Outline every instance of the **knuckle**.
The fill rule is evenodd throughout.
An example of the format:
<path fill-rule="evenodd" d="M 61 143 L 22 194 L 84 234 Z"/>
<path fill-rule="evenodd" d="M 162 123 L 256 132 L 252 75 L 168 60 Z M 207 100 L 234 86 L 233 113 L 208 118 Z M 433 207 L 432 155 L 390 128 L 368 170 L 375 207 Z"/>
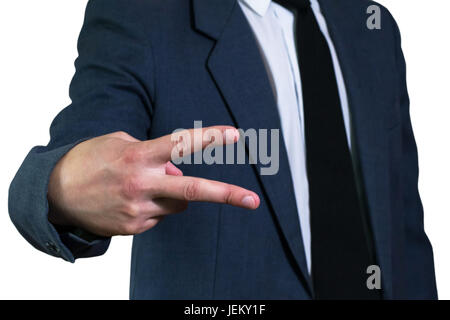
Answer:
<path fill-rule="evenodd" d="M 141 161 L 143 157 L 143 155 L 140 149 L 134 144 L 131 145 L 125 148 L 125 150 L 123 152 L 123 159 L 126 165 L 127 164 L 133 164 L 137 163 Z"/>
<path fill-rule="evenodd" d="M 224 192 L 224 203 L 229 204 L 233 203 L 232 202 L 233 194 L 232 188 L 228 187 Z"/>
<path fill-rule="evenodd" d="M 182 157 L 189 151 L 190 147 L 190 140 L 188 134 L 189 134 L 187 130 L 186 130 L 179 132 L 171 137 L 172 153 L 172 155 L 174 155 L 177 157 Z"/>
<path fill-rule="evenodd" d="M 146 230 L 154 228 L 159 222 L 159 220 L 155 219 L 152 219 L 148 220 L 148 221 L 145 229 L 141 230 L 141 232 L 145 231 Z"/>
<path fill-rule="evenodd" d="M 122 184 L 122 193 L 125 197 L 127 199 L 135 199 L 139 197 L 144 189 L 144 187 L 142 179 L 136 175 L 132 175 L 124 178 Z"/>
<path fill-rule="evenodd" d="M 159 223 L 161 219 L 159 218 L 152 218 L 145 221 L 137 221 L 126 224 L 123 227 L 123 233 L 129 235 L 137 235 L 142 233 L 148 230 L 153 228 Z"/>
<path fill-rule="evenodd" d="M 193 201 L 197 199 L 198 199 L 199 191 L 199 186 L 198 182 L 194 181 L 189 181 L 184 187 L 184 198 L 188 201 Z"/>
<path fill-rule="evenodd" d="M 127 140 L 131 138 L 131 136 L 127 133 L 124 131 L 118 131 L 113 133 L 110 135 L 116 138 Z"/>
<path fill-rule="evenodd" d="M 128 221 L 130 222 L 123 223 L 120 227 L 120 234 L 127 235 L 132 235 L 137 233 L 138 231 L 139 233 L 139 224 L 138 224 L 134 221 Z"/>
<path fill-rule="evenodd" d="M 136 219 L 141 215 L 142 211 L 139 205 L 135 203 L 131 202 L 129 203 L 128 203 L 124 211 L 127 217 L 132 220 L 135 219 Z"/>

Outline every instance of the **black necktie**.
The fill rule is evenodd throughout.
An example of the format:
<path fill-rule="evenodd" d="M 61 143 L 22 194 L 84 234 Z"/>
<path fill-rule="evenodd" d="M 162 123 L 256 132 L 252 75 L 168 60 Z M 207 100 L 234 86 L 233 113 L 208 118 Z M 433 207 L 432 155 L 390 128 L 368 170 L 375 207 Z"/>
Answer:
<path fill-rule="evenodd" d="M 367 267 L 375 264 L 370 228 L 360 203 L 352 161 L 347 139 L 332 58 L 327 42 L 318 25 L 308 0 L 276 0 L 279 4 L 296 12 L 296 37 L 299 66 L 301 75 L 304 110 L 307 169 L 309 184 L 309 195 L 311 234 L 312 276 L 316 299 L 380 299 L 380 292 L 376 290 L 369 290 L 366 283 L 369 276 L 366 272 Z"/>

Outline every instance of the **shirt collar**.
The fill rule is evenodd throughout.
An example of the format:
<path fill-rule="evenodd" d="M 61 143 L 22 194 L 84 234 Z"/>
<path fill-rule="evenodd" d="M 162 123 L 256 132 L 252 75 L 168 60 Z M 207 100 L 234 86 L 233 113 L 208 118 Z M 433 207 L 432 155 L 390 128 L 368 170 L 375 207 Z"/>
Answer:
<path fill-rule="evenodd" d="M 268 9 L 272 1 L 273 0 L 239 0 L 244 3 L 255 12 L 259 15 L 262 16 L 264 16 Z"/>

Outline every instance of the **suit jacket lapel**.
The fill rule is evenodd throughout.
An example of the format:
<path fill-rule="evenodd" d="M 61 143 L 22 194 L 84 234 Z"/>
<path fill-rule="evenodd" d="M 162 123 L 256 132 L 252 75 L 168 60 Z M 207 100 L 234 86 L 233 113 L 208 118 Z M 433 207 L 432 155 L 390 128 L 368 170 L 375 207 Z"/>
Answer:
<path fill-rule="evenodd" d="M 216 44 L 210 56 L 207 64 L 212 76 L 225 100 L 229 109 L 238 127 L 244 130 L 251 128 L 257 129 L 281 129 L 277 106 L 263 60 L 253 33 L 241 9 L 235 0 L 194 0 L 194 10 L 196 29 L 217 40 Z M 261 164 L 255 165 L 256 172 L 265 192 L 265 196 L 272 207 L 285 240 L 302 275 L 307 288 L 312 292 L 311 282 L 307 268 L 301 232 L 287 155 L 282 134 L 280 130 L 279 165 L 279 172 L 275 175 L 260 175 Z"/>
<path fill-rule="evenodd" d="M 365 8 L 354 8 L 355 4 L 332 0 L 319 0 L 322 12 L 326 19 L 329 32 L 337 52 L 345 81 L 349 101 L 354 135 L 353 140 L 355 144 L 353 149 L 360 164 L 363 185 L 367 199 L 370 219 L 374 235 L 378 261 L 381 268 L 383 291 L 386 298 L 391 297 L 392 291 L 392 246 L 390 236 L 391 225 L 389 215 L 389 178 L 387 153 L 387 134 L 389 123 L 380 103 L 377 81 L 376 76 L 378 66 L 366 62 L 376 49 L 371 47 L 370 40 L 367 34 Z M 357 47 L 353 45 L 354 38 L 359 39 Z M 348 16 L 354 13 L 354 17 Z"/>

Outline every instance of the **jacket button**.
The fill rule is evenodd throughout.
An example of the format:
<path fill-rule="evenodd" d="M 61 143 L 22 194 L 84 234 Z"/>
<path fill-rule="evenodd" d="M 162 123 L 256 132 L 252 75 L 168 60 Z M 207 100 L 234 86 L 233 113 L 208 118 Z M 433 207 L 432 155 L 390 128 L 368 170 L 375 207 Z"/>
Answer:
<path fill-rule="evenodd" d="M 56 254 L 60 252 L 60 249 L 52 242 L 46 242 L 45 245 L 50 252 L 54 254 Z"/>

